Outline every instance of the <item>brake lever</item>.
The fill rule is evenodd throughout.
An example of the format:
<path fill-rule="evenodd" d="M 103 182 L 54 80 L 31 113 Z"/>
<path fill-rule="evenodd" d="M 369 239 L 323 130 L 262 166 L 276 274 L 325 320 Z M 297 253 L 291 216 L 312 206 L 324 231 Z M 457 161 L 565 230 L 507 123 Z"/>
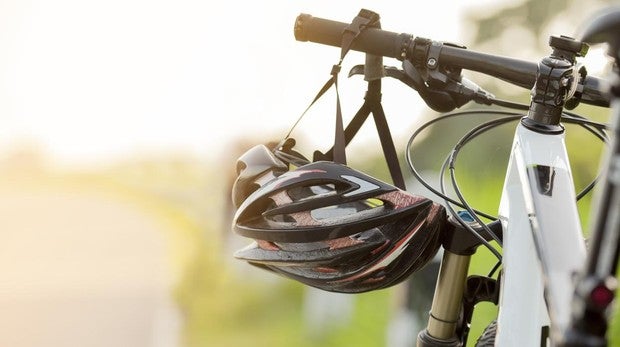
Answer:
<path fill-rule="evenodd" d="M 411 62 L 406 59 L 403 63 L 403 69 L 399 69 L 395 67 L 384 66 L 385 76 L 397 79 L 418 92 L 418 93 L 429 107 L 435 111 L 445 113 L 460 107 L 471 101 L 488 105 L 492 104 L 494 96 L 481 88 L 466 78 L 462 77 L 460 82 L 450 79 L 443 81 L 443 89 L 434 88 L 430 87 L 424 80 L 421 75 Z M 350 77 L 355 75 L 364 74 L 364 65 L 355 65 L 349 72 L 348 76 Z"/>

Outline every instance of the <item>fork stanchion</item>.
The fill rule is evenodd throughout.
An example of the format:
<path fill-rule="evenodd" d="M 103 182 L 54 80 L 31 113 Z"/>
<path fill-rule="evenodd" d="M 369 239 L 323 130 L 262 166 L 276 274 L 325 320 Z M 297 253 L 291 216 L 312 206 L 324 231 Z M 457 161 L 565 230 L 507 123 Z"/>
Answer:
<path fill-rule="evenodd" d="M 438 346 L 458 346 L 462 343 L 457 336 L 456 332 L 462 307 L 462 302 L 471 256 L 452 253 L 448 251 L 444 251 L 435 290 L 428 323 L 427 328 L 418 335 L 417 347 Z"/>

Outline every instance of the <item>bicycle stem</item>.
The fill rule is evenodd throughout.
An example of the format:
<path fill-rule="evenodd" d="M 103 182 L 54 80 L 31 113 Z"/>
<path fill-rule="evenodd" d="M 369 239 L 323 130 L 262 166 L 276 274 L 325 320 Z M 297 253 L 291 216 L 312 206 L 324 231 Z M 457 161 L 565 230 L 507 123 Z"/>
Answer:
<path fill-rule="evenodd" d="M 531 130 L 548 134 L 561 133 L 565 130 L 561 125 L 561 118 L 566 101 L 571 99 L 576 91 L 576 87 L 580 77 L 575 68 L 575 58 L 585 56 L 589 45 L 565 36 L 551 36 L 549 42 L 553 52 L 539 61 L 537 70 L 535 83 L 532 90 L 531 101 L 527 116 L 521 123 Z"/>

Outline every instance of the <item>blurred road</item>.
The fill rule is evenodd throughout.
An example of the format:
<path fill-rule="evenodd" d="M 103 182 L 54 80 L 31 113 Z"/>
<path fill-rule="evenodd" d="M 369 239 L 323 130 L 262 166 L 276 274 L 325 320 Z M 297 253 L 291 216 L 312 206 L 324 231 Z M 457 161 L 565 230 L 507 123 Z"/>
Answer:
<path fill-rule="evenodd" d="M 143 346 L 166 347 L 179 346 L 180 320 L 170 294 L 173 284 L 170 257 L 165 240 L 166 232 L 153 216 L 125 201 L 106 195 L 79 190 L 39 189 L 27 190 L 0 186 L 0 346 L 20 347 L 41 346 L 67 347 L 124 346 L 138 347 Z"/>

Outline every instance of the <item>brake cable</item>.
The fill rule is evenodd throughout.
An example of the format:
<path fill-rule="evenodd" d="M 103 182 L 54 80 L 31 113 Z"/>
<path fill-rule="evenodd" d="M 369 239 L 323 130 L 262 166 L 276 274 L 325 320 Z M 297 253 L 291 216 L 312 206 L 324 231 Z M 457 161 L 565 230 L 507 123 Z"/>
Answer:
<path fill-rule="evenodd" d="M 479 219 L 478 215 L 491 220 L 496 220 L 496 218 L 480 211 L 475 210 L 467 202 L 462 194 L 457 182 L 455 174 L 455 164 L 456 158 L 461 148 L 474 138 L 489 130 L 505 123 L 519 119 L 522 115 L 512 112 L 497 110 L 475 110 L 471 111 L 462 111 L 445 114 L 424 124 L 415 131 L 410 138 L 407 147 L 406 157 L 408 165 L 416 179 L 425 187 L 438 196 L 445 200 L 448 209 L 452 216 L 465 228 L 472 233 L 501 261 L 501 256 L 497 250 L 489 244 L 480 233 L 469 226 L 449 204 L 453 204 L 465 208 L 487 233 L 501 246 L 501 240 Z M 415 168 L 411 156 L 411 149 L 413 141 L 420 132 L 432 124 L 447 118 L 472 114 L 502 114 L 508 116 L 486 122 L 473 129 L 460 139 L 444 162 L 440 172 L 440 185 L 441 193 L 425 181 Z M 604 130 L 608 128 L 607 125 L 591 121 L 579 115 L 569 112 L 565 112 L 564 117 L 565 122 L 582 126 L 606 144 L 608 138 Z M 460 201 L 451 198 L 447 195 L 443 181 L 447 167 L 449 167 L 452 184 L 455 193 Z M 494 99 L 494 104 L 517 109 L 523 109 L 528 106 L 511 102 Z M 592 189 L 598 180 L 598 176 L 576 196 L 578 201 Z M 491 272 L 492 274 L 496 269 L 497 265 Z"/>

